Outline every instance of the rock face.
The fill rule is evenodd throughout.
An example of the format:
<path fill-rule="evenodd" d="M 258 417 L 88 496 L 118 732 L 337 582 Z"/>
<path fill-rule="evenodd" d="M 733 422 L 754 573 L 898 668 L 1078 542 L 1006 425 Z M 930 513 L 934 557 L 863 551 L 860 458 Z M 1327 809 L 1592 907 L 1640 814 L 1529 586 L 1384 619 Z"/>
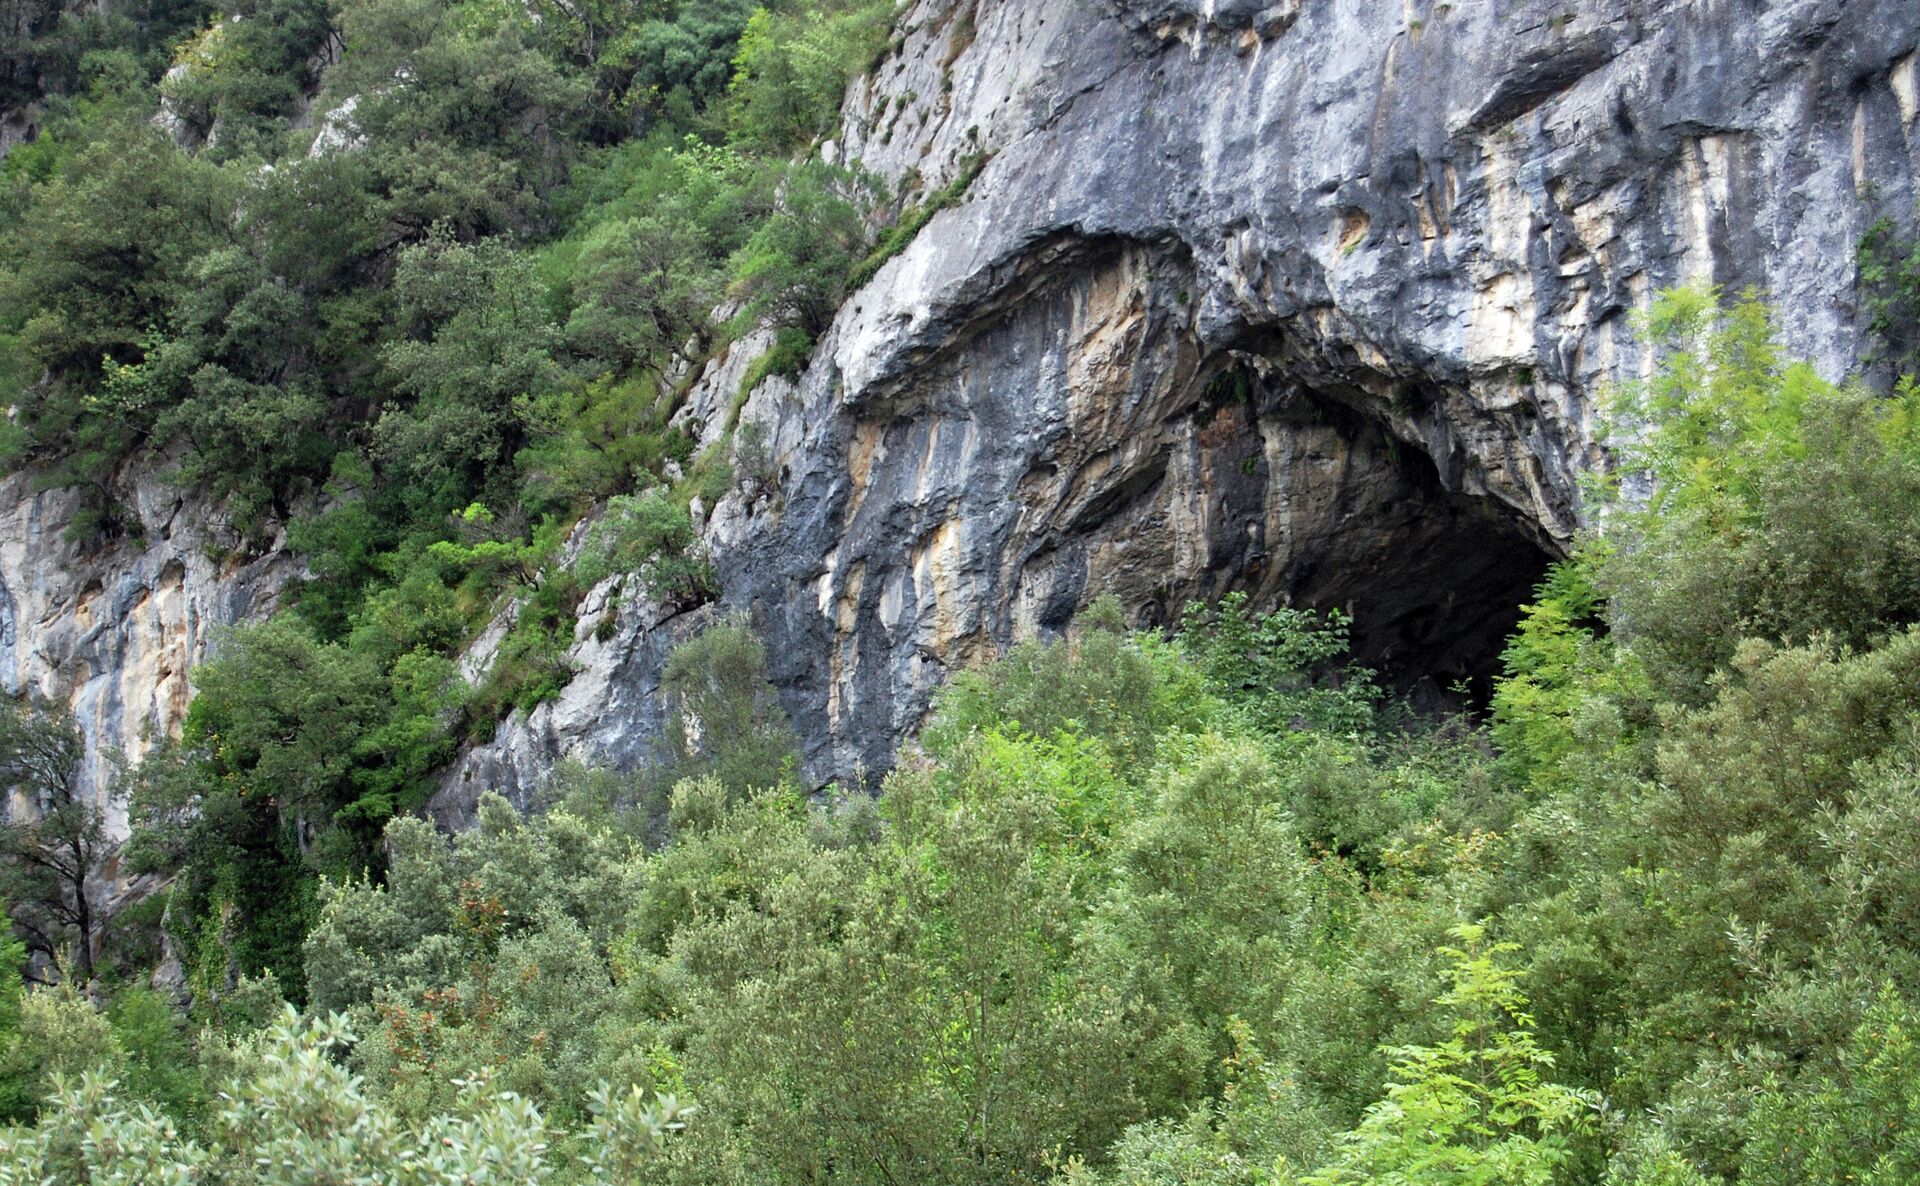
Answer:
<path fill-rule="evenodd" d="M 613 578 L 592 590 L 582 603 L 570 658 L 580 672 L 558 697 L 526 712 L 516 710 L 488 743 L 467 748 L 444 774 L 425 807 L 426 815 L 446 830 L 463 830 L 472 823 L 481 794 L 498 792 L 523 809 L 534 805 L 541 786 L 557 761 L 571 755 L 593 764 L 629 769 L 652 760 L 668 719 L 661 679 L 671 650 L 715 620 L 711 607 L 675 614 L 649 601 L 630 578 Z M 468 675 L 477 683 L 484 667 Z"/>
<path fill-rule="evenodd" d="M 299 566 L 277 545 L 256 556 L 240 551 L 240 538 L 209 508 L 156 478 L 135 482 L 132 503 L 148 533 L 142 541 L 122 540 L 101 550 L 64 538 L 81 500 L 72 489 L 35 490 L 34 474 L 15 474 L 0 482 L 0 686 L 10 695 L 30 692 L 68 703 L 88 743 L 85 785 L 97 790 L 106 785 L 115 753 L 136 760 L 181 723 L 190 695 L 189 670 L 204 658 L 222 626 L 261 619 L 270 613 Z M 119 836 L 126 832 L 125 804 L 108 803 L 108 828 Z"/>
<path fill-rule="evenodd" d="M 884 769 L 944 678 L 1023 635 L 1059 629 L 1090 598 L 1111 590 L 1140 624 L 1164 622 L 1187 600 L 1245 588 L 1259 600 L 1351 608 L 1366 659 L 1440 680 L 1485 673 L 1520 600 L 1579 522 L 1578 477 L 1595 464 L 1594 401 L 1607 384 L 1645 372 L 1630 316 L 1662 288 L 1691 281 L 1765 290 L 1781 311 L 1787 344 L 1836 376 L 1861 359 L 1855 243 L 1878 216 L 1912 226 L 1920 153 L 1920 7 L 1907 0 L 1627 0 L 1382 4 L 1369 0 L 920 0 L 900 20 L 904 35 L 874 73 L 854 86 L 835 152 L 928 195 L 986 157 L 971 187 L 843 307 L 796 391 L 757 391 L 742 415 L 772 442 L 780 492 L 725 500 L 709 530 L 728 605 L 752 616 L 817 781 Z M 611 708 L 577 736 L 581 749 L 658 719 Z M 495 745 L 525 744 L 519 721 Z"/>
<path fill-rule="evenodd" d="M 944 678 L 1025 634 L 1056 630 L 1093 596 L 1111 590 L 1139 623 L 1165 622 L 1186 600 L 1244 588 L 1260 601 L 1350 607 L 1366 659 L 1441 681 L 1484 673 L 1518 601 L 1579 523 L 1578 478 L 1595 464 L 1594 401 L 1607 384 L 1645 372 L 1630 316 L 1662 288 L 1691 280 L 1768 291 L 1790 346 L 1837 376 L 1862 358 L 1854 244 L 1876 217 L 1912 227 L 1920 156 L 1920 6 L 1909 0 L 1407 0 L 917 0 L 887 58 L 852 90 L 832 152 L 923 196 L 977 169 L 969 188 L 842 308 L 800 380 L 762 383 L 740 414 L 758 442 L 746 482 L 704 518 L 728 611 L 746 613 L 767 642 L 773 673 L 817 781 L 884 769 Z M 258 614 L 289 570 L 284 561 L 214 562 L 183 510 L 144 548 L 84 559 L 58 542 L 58 500 L 15 483 L 0 489 L 6 678 L 69 696 L 95 738 L 131 749 L 178 718 L 185 671 L 213 624 Z M 432 810 L 452 826 L 486 785 L 527 793 L 562 753 L 641 762 L 664 720 L 657 682 L 665 653 L 708 616 L 662 614 L 598 589 L 573 652 L 580 675 L 559 701 L 511 721 L 451 770 Z M 711 366 L 690 416 L 714 440 L 762 334 Z"/>
<path fill-rule="evenodd" d="M 1262 600 L 1351 607 L 1366 658 L 1445 679 L 1484 671 L 1519 599 L 1578 522 L 1577 477 L 1592 465 L 1595 394 L 1647 366 L 1629 317 L 1662 287 L 1693 281 L 1766 289 L 1782 312 L 1787 343 L 1836 375 L 1858 359 L 1855 243 L 1874 217 L 1913 219 L 1920 8 L 1904 0 L 1420 4 L 1134 0 L 1114 4 L 927 0 L 907 14 L 900 48 L 851 94 L 842 151 L 891 178 L 935 190 L 977 154 L 993 154 L 966 194 L 844 307 L 781 422 L 784 505 L 717 550 L 730 601 L 752 609 L 820 778 L 882 767 L 944 676 L 1026 632 L 1056 629 L 1094 594 L 1112 590 L 1141 623 L 1162 622 L 1186 599 L 1243 587 Z"/>

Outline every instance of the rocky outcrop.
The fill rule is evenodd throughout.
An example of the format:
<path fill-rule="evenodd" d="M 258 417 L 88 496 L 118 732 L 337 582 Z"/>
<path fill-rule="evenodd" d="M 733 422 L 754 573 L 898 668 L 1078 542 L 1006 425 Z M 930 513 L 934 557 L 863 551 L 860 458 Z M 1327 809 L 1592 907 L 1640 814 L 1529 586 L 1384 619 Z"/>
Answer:
<path fill-rule="evenodd" d="M 883 770 L 943 679 L 1023 635 L 1058 630 L 1089 598 L 1110 590 L 1140 624 L 1166 622 L 1186 600 L 1244 588 L 1259 600 L 1351 608 L 1362 655 L 1410 679 L 1484 675 L 1520 598 L 1580 523 L 1579 478 L 1597 463 L 1593 405 L 1604 388 L 1649 366 L 1632 318 L 1663 287 L 1693 280 L 1766 290 L 1781 311 L 1787 344 L 1837 376 L 1862 358 L 1854 244 L 1875 217 L 1912 224 L 1920 159 L 1920 10 L 1908 0 L 1635 0 L 1370 3 L 1350 0 L 916 0 L 885 60 L 852 88 L 832 153 L 879 173 L 911 198 L 972 174 L 967 191 L 844 305 L 801 379 L 762 382 L 737 414 L 746 480 L 701 516 L 725 594 L 705 613 L 670 615 L 609 583 L 588 599 L 572 656 L 580 675 L 558 700 L 509 720 L 450 771 L 432 811 L 457 827 L 479 788 L 530 789 L 567 752 L 628 765 L 645 760 L 664 719 L 658 680 L 666 652 L 717 612 L 745 612 L 766 640 L 774 676 L 817 781 Z M 217 624 L 259 615 L 293 569 L 279 555 L 238 559 L 161 484 L 142 488 L 148 541 L 89 556 L 59 540 L 66 502 L 14 478 L 0 492 L 5 681 L 69 698 L 95 741 L 134 752 L 178 721 L 190 665 Z M 722 440 L 762 334 L 707 367 L 684 416 L 703 442 Z M 349 142 L 351 111 L 328 114 L 317 143 Z"/>
<path fill-rule="evenodd" d="M 630 579 L 613 579 L 594 589 L 582 603 L 571 659 L 579 673 L 558 697 L 527 711 L 514 711 L 487 743 L 467 748 L 446 772 L 425 807 L 426 815 L 448 831 L 470 827 L 481 794 L 494 791 L 524 809 L 538 802 L 537 793 L 557 761 L 570 756 L 589 764 L 628 769 L 653 760 L 667 717 L 661 678 L 671 651 L 714 619 L 711 609 L 671 614 L 647 599 Z"/>
<path fill-rule="evenodd" d="M 1920 9 L 1899 0 L 1434 4 L 1155 2 L 1092 4 L 926 0 L 905 15 L 901 45 L 850 97 L 843 151 L 895 181 L 934 191 L 977 154 L 993 154 L 967 193 L 846 304 L 792 404 L 782 405 L 783 503 L 716 551 L 729 596 L 760 623 L 817 777 L 881 768 L 944 676 L 1026 632 L 1054 629 L 1098 591 L 1113 590 L 1141 623 L 1164 621 L 1185 599 L 1245 587 L 1263 600 L 1352 606 L 1367 658 L 1445 678 L 1484 671 L 1518 599 L 1579 522 L 1578 476 L 1594 463 L 1593 404 L 1602 387 L 1647 365 L 1630 316 L 1663 287 L 1692 280 L 1767 290 L 1782 310 L 1787 343 L 1837 375 L 1860 356 L 1854 244 L 1873 217 L 1913 218 Z"/>
<path fill-rule="evenodd" d="M 221 627 L 266 617 L 299 567 L 278 543 L 251 553 L 218 510 L 155 477 L 133 482 L 130 504 L 144 527 L 144 539 L 123 539 L 100 548 L 65 538 L 81 502 L 73 489 L 38 490 L 34 473 L 19 473 L 0 481 L 0 686 L 9 696 L 29 692 L 67 703 L 87 740 L 86 786 L 105 787 L 115 754 L 136 760 L 181 725 L 190 695 L 189 673 L 216 643 Z M 125 835 L 125 803 L 108 802 L 109 831 Z"/>
<path fill-rule="evenodd" d="M 1861 358 L 1854 245 L 1871 219 L 1915 212 L 1918 9 L 1902 0 L 1596 0 L 1591 4 L 1221 0 L 919 0 L 886 60 L 852 89 L 835 150 L 910 192 L 929 193 L 977 167 L 971 187 L 843 307 L 797 390 L 769 383 L 741 412 L 770 444 L 778 490 L 740 490 L 714 511 L 709 534 L 729 605 L 752 615 L 818 781 L 884 769 L 944 678 L 1023 635 L 1058 629 L 1095 594 L 1112 591 L 1140 624 L 1164 623 L 1186 600 L 1244 588 L 1261 600 L 1350 608 L 1363 656 L 1409 678 L 1484 675 L 1521 599 L 1579 523 L 1579 477 L 1596 463 L 1595 397 L 1650 365 L 1631 316 L 1664 287 L 1692 281 L 1766 290 L 1782 311 L 1786 342 L 1836 376 Z M 632 736 L 660 718 L 655 705 L 603 710 L 577 740 Z M 629 671 L 652 635 L 623 618 L 614 651 Z M 623 683 L 582 652 L 584 688 Z M 525 722 L 510 722 L 496 746 L 526 752 Z"/>

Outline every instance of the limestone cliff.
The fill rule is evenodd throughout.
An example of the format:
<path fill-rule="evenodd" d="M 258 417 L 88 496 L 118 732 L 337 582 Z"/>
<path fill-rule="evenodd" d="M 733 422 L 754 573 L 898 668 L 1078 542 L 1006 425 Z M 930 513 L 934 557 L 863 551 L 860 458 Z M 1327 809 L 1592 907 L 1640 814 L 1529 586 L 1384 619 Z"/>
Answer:
<path fill-rule="evenodd" d="M 641 762 L 662 718 L 657 681 L 664 653 L 714 612 L 744 611 L 762 635 L 816 781 L 883 769 L 946 676 L 1026 633 L 1055 630 L 1094 595 L 1112 590 L 1140 623 L 1164 622 L 1185 600 L 1245 588 L 1262 601 L 1345 606 L 1357 614 L 1362 655 L 1410 679 L 1482 675 L 1521 597 L 1579 522 L 1578 477 L 1596 463 L 1592 411 L 1600 389 L 1647 366 L 1631 318 L 1662 287 L 1694 279 L 1771 293 L 1791 347 L 1838 375 L 1861 359 L 1854 245 L 1875 217 L 1912 223 L 1920 158 L 1920 8 L 1909 0 L 916 0 L 883 62 L 849 92 L 842 134 L 821 151 L 878 172 L 915 202 L 971 175 L 964 191 L 842 308 L 798 383 L 773 378 L 752 393 L 742 417 L 765 428 L 769 478 L 702 510 L 724 596 L 701 615 L 671 615 L 603 586 L 582 613 L 575 685 L 450 769 L 433 811 L 456 823 L 481 786 L 528 791 L 561 753 Z M 258 613 L 290 570 L 288 561 L 214 559 L 183 509 L 147 515 L 149 542 L 86 558 L 58 542 L 55 504 L 17 480 L 0 490 L 8 686 L 31 682 L 74 699 L 91 736 L 127 748 L 177 719 L 183 666 L 201 652 L 209 625 Z M 711 363 L 685 413 L 713 440 L 762 334 Z"/>
<path fill-rule="evenodd" d="M 154 477 L 133 481 L 131 506 L 144 526 L 144 538 L 119 540 L 104 548 L 66 538 L 81 499 L 73 489 L 38 490 L 34 473 L 20 473 L 0 481 L 0 686 L 9 696 L 30 692 L 69 704 L 89 746 L 84 786 L 105 787 L 116 754 L 136 761 L 181 722 L 190 696 L 189 671 L 203 659 L 221 627 L 263 618 L 277 605 L 280 592 L 298 573 L 298 566 L 279 543 L 251 554 L 215 508 Z M 125 803 L 108 803 L 109 830 L 125 833 Z"/>
<path fill-rule="evenodd" d="M 729 604 L 752 615 L 819 780 L 883 768 L 944 677 L 1025 633 L 1058 629 L 1087 599 L 1110 589 L 1141 623 L 1163 622 L 1185 599 L 1247 588 L 1264 601 L 1346 606 L 1357 614 L 1366 658 L 1443 680 L 1484 671 L 1519 599 L 1578 523 L 1577 477 L 1596 462 L 1592 410 L 1600 389 L 1647 366 L 1631 318 L 1659 288 L 1693 280 L 1766 290 L 1782 311 L 1788 344 L 1836 375 L 1861 359 L 1854 245 L 1874 217 L 1912 221 L 1920 156 L 1920 8 L 1903 0 L 1594 0 L 1590 3 L 1165 0 L 923 0 L 905 14 L 894 51 L 850 93 L 839 153 L 923 194 L 986 162 L 965 193 L 842 309 L 798 388 L 757 391 L 746 412 L 776 441 L 780 493 L 723 502 L 710 532 Z M 629 732 L 603 711 L 539 739 L 549 753 Z"/>

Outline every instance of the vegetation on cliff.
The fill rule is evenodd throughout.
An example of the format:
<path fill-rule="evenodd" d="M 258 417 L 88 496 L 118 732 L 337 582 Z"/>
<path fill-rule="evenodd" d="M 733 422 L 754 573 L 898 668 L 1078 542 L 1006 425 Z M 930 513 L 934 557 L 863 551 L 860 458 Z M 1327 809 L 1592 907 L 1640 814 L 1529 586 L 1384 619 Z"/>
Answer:
<path fill-rule="evenodd" d="M 6 61 L 16 86 L 37 88 L 43 131 L 0 163 L 0 379 L 14 408 L 0 432 L 0 461 L 90 494 L 71 531 L 95 543 L 146 530 L 120 495 L 129 465 L 162 465 L 219 501 L 251 548 L 283 528 L 312 573 L 275 623 L 235 635 L 202 673 L 183 747 L 150 764 L 127 793 L 151 832 L 129 855 L 149 868 L 188 868 L 173 905 L 188 964 L 218 981 L 228 963 L 298 985 L 298 942 L 313 918 L 312 872 L 378 869 L 384 821 L 419 806 L 454 748 L 565 687 L 581 598 L 606 575 L 634 572 L 628 593 L 683 609 L 715 594 L 690 509 L 714 504 L 733 482 L 730 441 L 706 450 L 669 421 L 706 356 L 754 325 L 779 326 L 782 366 L 802 362 L 890 209 L 873 179 L 826 162 L 814 149 L 833 124 L 848 80 L 886 44 L 889 0 L 494 5 L 433 0 L 266 0 L 216 12 L 197 5 L 111 16 L 27 7 L 28 41 Z M 454 660 L 499 619 L 511 624 L 477 687 L 461 677 Z M 613 499 L 587 549 L 565 546 L 583 515 Z"/>

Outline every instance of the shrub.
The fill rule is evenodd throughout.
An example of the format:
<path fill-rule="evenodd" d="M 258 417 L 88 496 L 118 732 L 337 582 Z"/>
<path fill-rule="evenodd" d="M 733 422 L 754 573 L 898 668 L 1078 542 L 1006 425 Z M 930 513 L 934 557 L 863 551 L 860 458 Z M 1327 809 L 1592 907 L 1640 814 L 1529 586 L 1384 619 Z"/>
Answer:
<path fill-rule="evenodd" d="M 1343 1138 L 1341 1150 L 1329 1165 L 1302 1180 L 1305 1186 L 1325 1186 L 1382 1181 L 1445 1184 L 1467 1181 L 1510 1186 L 1549 1186 L 1570 1158 L 1569 1139 L 1590 1125 L 1594 1099 L 1543 1078 L 1554 1059 L 1534 1041 L 1517 970 L 1501 966 L 1500 957 L 1518 950 L 1512 943 L 1486 944 L 1480 926 L 1463 924 L 1452 932 L 1465 946 L 1441 949 L 1450 962 L 1448 990 L 1434 1001 L 1452 1016 L 1452 1035 L 1437 1045 L 1396 1048 L 1387 1098 L 1369 1108 L 1361 1124 Z"/>
<path fill-rule="evenodd" d="M 604 517 L 591 531 L 580 571 L 582 582 L 594 583 L 604 574 L 637 572 L 649 595 L 669 607 L 688 608 L 711 598 L 717 593 L 716 578 L 686 509 L 657 489 L 640 496 L 619 496 L 609 501 Z"/>
<path fill-rule="evenodd" d="M 341 1018 L 303 1022 L 290 1011 L 267 1032 L 238 1044 L 228 1056 L 238 1067 L 221 1094 L 206 1145 L 163 1115 L 124 1101 L 111 1077 L 90 1073 L 55 1086 L 38 1128 L 0 1132 L 0 1182 L 151 1183 L 169 1186 L 215 1181 L 242 1186 L 289 1186 L 321 1180 L 437 1183 L 495 1181 L 535 1184 L 560 1181 L 574 1160 L 590 1172 L 641 1166 L 692 1109 L 669 1098 L 649 1103 L 636 1094 L 606 1092 L 597 1123 L 580 1135 L 554 1131 L 532 1104 L 479 1078 L 465 1084 L 453 1113 L 415 1124 L 400 1119 L 332 1056 L 354 1038 Z"/>
<path fill-rule="evenodd" d="M 1722 309 L 1711 292 L 1688 290 L 1661 297 L 1654 307 L 1649 330 L 1670 349 L 1651 383 L 1628 391 L 1615 415 L 1643 427 L 1621 445 L 1622 491 L 1646 487 L 1644 503 L 1615 495 L 1602 512 L 1604 546 L 1588 551 L 1597 586 L 1608 597 L 1613 628 L 1665 692 L 1694 698 L 1743 636 L 1797 643 L 1821 632 L 1858 647 L 1887 629 L 1920 620 L 1920 392 L 1909 385 L 1889 401 L 1825 383 L 1808 365 L 1781 358 L 1765 306 L 1750 298 Z"/>
<path fill-rule="evenodd" d="M 784 785 L 795 773 L 798 741 L 767 677 L 765 648 L 744 619 L 734 618 L 717 623 L 673 649 L 661 679 L 670 707 L 663 748 L 665 768 L 659 780 L 663 786 L 688 777 L 711 776 L 736 796 L 750 789 Z"/>

